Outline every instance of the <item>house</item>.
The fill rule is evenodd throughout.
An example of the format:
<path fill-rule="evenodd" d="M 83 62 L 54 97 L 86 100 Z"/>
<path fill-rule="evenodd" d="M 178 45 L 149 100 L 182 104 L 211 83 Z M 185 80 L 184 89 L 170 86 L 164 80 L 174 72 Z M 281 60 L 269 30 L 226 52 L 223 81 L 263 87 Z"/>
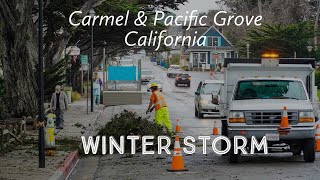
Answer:
<path fill-rule="evenodd" d="M 182 26 L 182 36 L 185 36 L 196 37 L 197 40 L 204 32 L 206 32 L 209 27 L 210 26 L 205 25 L 205 26 L 198 24 L 190 23 L 193 24 L 188 30 L 188 26 Z M 189 44 L 186 42 L 185 41 L 183 45 L 182 43 L 184 42 L 180 41 L 179 43 L 180 51 L 180 65 L 181 67 L 186 66 L 190 67 L 189 55 L 190 53 L 186 50 L 190 47 Z M 207 21 L 206 24 L 208 24 Z"/>
<path fill-rule="evenodd" d="M 205 42 L 200 44 L 206 44 L 203 46 L 197 46 L 196 44 L 187 48 L 185 52 L 187 54 L 189 54 L 189 65 L 190 69 L 194 69 L 201 68 L 209 69 L 211 64 L 212 65 L 218 65 L 223 63 L 224 62 L 224 58 L 231 58 L 238 57 L 238 55 L 236 51 L 236 49 L 221 32 L 222 30 L 219 31 L 216 27 L 212 26 L 211 26 L 201 35 L 205 37 Z"/>

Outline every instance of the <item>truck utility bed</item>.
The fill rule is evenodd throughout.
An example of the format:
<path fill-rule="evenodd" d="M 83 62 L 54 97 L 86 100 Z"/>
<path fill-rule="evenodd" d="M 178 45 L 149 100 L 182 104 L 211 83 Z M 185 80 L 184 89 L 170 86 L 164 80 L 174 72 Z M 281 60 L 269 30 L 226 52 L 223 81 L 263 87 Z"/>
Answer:
<path fill-rule="evenodd" d="M 314 58 L 279 58 L 279 64 L 310 64 L 314 69 L 316 64 Z M 226 67 L 231 63 L 238 63 L 255 64 L 261 64 L 261 59 L 257 58 L 258 59 L 254 59 L 238 58 L 225 58 L 224 63 L 224 67 Z"/>

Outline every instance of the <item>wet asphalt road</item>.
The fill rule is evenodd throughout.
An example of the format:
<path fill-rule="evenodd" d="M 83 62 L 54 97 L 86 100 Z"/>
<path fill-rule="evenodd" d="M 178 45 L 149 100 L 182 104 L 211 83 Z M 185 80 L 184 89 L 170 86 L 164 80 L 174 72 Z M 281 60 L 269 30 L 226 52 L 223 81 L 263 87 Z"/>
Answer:
<path fill-rule="evenodd" d="M 163 92 L 166 101 L 168 105 L 170 116 L 171 121 L 175 124 L 175 120 L 180 118 L 180 123 L 182 130 L 181 136 L 184 137 L 188 135 L 190 136 L 209 135 L 212 133 L 212 129 L 216 120 L 216 125 L 220 127 L 220 122 L 217 116 L 206 116 L 202 119 L 197 118 L 194 114 L 195 108 L 194 102 L 195 92 L 197 88 L 200 81 L 208 79 L 221 79 L 223 75 L 219 74 L 214 74 L 212 77 L 208 71 L 204 72 L 185 72 L 191 75 L 191 87 L 182 86 L 176 87 L 175 84 L 175 79 L 167 77 L 166 72 L 162 68 L 158 66 L 154 66 L 150 63 L 144 63 L 143 66 L 144 68 L 148 68 L 154 71 L 156 79 L 160 80 L 163 84 Z M 146 86 L 144 86 L 142 90 L 146 90 Z"/>
<path fill-rule="evenodd" d="M 304 163 L 302 156 L 294 156 L 290 153 L 275 153 L 266 155 L 260 154 L 241 156 L 239 164 L 229 164 L 227 157 L 220 156 L 213 153 L 210 142 L 206 149 L 208 154 L 203 154 L 201 144 L 197 143 L 196 152 L 192 155 L 183 155 L 184 161 L 187 172 L 173 173 L 166 171 L 171 165 L 171 155 L 162 154 L 160 155 L 146 155 L 136 154 L 132 156 L 122 155 L 90 156 L 86 158 L 82 158 L 79 165 L 74 172 L 70 179 L 97 179 L 101 180 L 118 179 L 161 179 L 165 180 L 172 179 L 204 179 L 213 180 L 217 179 L 246 180 L 251 180 L 288 179 L 292 180 L 309 179 L 316 180 L 320 179 L 320 154 L 316 154 L 317 160 L 313 163 Z M 220 128 L 221 124 L 218 117 L 211 116 L 207 116 L 203 119 L 196 118 L 194 115 L 194 93 L 200 81 L 206 79 L 222 79 L 221 75 L 210 76 L 208 72 L 189 72 L 192 77 L 191 87 L 175 87 L 173 78 L 168 78 L 165 71 L 158 66 L 154 66 L 150 63 L 143 63 L 143 67 L 153 70 L 157 79 L 161 80 L 164 84 L 163 93 L 168 104 L 171 119 L 174 127 L 176 118 L 181 119 L 182 138 L 189 135 L 196 137 L 200 135 L 210 135 L 215 121 Z M 138 108 L 143 111 L 148 100 L 144 100 L 144 105 Z M 146 84 L 142 89 L 146 92 Z"/>

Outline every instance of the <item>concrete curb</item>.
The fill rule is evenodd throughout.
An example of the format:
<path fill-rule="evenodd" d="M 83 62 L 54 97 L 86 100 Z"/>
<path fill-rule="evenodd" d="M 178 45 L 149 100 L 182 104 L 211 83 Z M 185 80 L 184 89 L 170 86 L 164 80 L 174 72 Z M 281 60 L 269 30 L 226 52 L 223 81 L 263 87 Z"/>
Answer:
<path fill-rule="evenodd" d="M 71 173 L 78 163 L 79 159 L 79 153 L 78 151 L 74 151 L 70 153 L 69 154 L 62 165 L 56 170 L 54 174 L 50 176 L 49 180 L 64 180 L 68 178 L 68 177 Z"/>

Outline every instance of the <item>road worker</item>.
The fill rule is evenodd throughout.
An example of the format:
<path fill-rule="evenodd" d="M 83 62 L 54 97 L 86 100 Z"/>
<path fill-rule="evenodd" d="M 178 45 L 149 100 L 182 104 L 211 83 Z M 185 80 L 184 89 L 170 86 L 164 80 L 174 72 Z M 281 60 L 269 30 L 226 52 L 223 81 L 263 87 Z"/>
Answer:
<path fill-rule="evenodd" d="M 158 86 L 156 83 L 152 83 L 150 87 L 152 94 L 150 98 L 150 101 L 147 112 L 145 113 L 147 114 L 153 110 L 154 108 L 156 111 L 155 116 L 155 120 L 158 125 L 163 126 L 166 128 L 167 132 L 170 136 L 174 134 L 173 133 L 171 123 L 169 119 L 169 114 L 167 105 L 164 99 L 164 97 L 162 93 L 158 91 Z"/>

